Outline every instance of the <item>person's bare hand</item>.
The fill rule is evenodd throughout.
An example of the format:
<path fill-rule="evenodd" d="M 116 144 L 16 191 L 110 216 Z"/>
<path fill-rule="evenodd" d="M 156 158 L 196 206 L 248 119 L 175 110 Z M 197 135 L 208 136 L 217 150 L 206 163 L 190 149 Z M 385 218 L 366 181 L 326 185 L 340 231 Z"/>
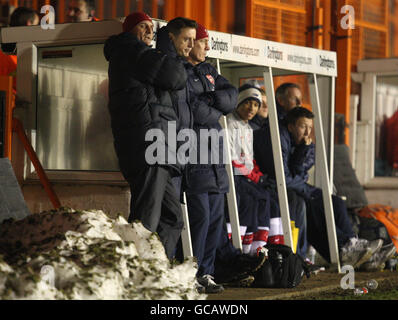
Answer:
<path fill-rule="evenodd" d="M 312 142 L 312 138 L 310 137 L 304 137 L 304 144 L 306 145 L 310 145 Z"/>

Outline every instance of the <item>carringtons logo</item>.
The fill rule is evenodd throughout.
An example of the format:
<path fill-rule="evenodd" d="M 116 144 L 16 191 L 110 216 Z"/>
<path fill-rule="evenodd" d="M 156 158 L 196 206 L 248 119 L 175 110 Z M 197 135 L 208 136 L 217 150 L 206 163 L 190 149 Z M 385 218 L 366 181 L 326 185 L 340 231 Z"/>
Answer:
<path fill-rule="evenodd" d="M 319 56 L 319 64 L 321 67 L 335 69 L 335 61 L 322 56 Z"/>
<path fill-rule="evenodd" d="M 283 59 L 283 52 L 275 49 L 271 47 L 268 46 L 267 49 L 267 58 L 274 60 L 278 60 L 282 61 Z"/>
<path fill-rule="evenodd" d="M 223 41 L 216 38 L 211 37 L 211 49 L 216 51 L 227 52 L 229 49 L 228 42 Z"/>

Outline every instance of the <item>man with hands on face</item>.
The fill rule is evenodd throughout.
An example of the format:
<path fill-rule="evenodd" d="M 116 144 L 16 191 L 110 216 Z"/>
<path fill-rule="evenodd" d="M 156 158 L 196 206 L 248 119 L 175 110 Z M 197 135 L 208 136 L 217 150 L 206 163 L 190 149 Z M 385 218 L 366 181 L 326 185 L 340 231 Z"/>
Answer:
<path fill-rule="evenodd" d="M 321 255 L 325 260 L 330 261 L 330 254 L 327 236 L 325 214 L 322 195 L 322 190 L 308 184 L 308 170 L 315 164 L 315 147 L 310 137 L 313 125 L 314 114 L 306 108 L 298 106 L 287 112 L 279 127 L 286 186 L 297 192 L 306 201 L 307 231 L 307 240 Z M 383 240 L 368 241 L 364 239 L 359 239 L 353 230 L 347 214 L 347 210 L 344 201 L 339 197 L 332 195 L 332 199 L 338 246 L 342 265 L 352 265 L 355 269 L 371 258 L 373 254 L 379 250 L 382 244 Z M 275 179 L 275 168 L 268 165 L 273 162 L 272 148 L 269 129 L 261 129 L 255 132 L 255 149 L 256 159 L 261 169 L 266 171 L 271 178 Z"/>
<path fill-rule="evenodd" d="M 174 56 L 168 55 L 150 47 L 153 37 L 153 23 L 151 18 L 143 12 L 135 12 L 127 16 L 123 24 L 123 32 L 117 35 L 111 36 L 106 42 L 104 48 L 104 54 L 109 63 L 109 109 L 115 150 L 117 155 L 121 172 L 130 186 L 131 196 L 129 222 L 139 220 L 149 230 L 158 234 L 169 259 L 174 257 L 176 245 L 180 237 L 183 226 L 183 220 L 180 202 L 172 178 L 182 174 L 182 167 L 177 163 L 173 162 L 153 163 L 147 159 L 146 151 L 151 142 L 145 139 L 148 130 L 153 129 L 167 131 L 170 120 L 179 123 L 177 103 L 174 99 L 176 92 L 186 89 L 187 75 L 182 60 Z M 166 155 L 170 144 L 176 141 L 168 141 L 168 135 L 165 134 Z"/>

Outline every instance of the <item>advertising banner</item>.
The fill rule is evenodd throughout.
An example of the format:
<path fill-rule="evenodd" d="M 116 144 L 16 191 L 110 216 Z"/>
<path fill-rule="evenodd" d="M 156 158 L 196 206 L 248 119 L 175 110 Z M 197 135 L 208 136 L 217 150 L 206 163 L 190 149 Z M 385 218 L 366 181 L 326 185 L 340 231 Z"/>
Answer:
<path fill-rule="evenodd" d="M 228 60 L 233 60 L 232 47 L 232 39 L 231 34 L 213 31 L 209 31 L 209 44 L 210 48 L 209 55 L 213 58 Z"/>

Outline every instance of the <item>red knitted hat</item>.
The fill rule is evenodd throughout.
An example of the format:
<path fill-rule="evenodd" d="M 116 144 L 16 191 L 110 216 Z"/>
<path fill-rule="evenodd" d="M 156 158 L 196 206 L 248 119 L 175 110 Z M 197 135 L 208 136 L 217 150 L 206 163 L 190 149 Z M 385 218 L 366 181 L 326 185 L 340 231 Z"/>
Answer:
<path fill-rule="evenodd" d="M 198 23 L 197 24 L 196 35 L 196 39 L 194 40 L 199 40 L 204 38 L 208 38 L 209 36 L 207 29 L 202 25 Z"/>
<path fill-rule="evenodd" d="M 146 14 L 142 12 L 136 12 L 132 13 L 126 17 L 123 23 L 123 32 L 127 32 L 132 30 L 135 26 L 141 22 L 146 20 L 152 22 L 152 19 Z"/>

